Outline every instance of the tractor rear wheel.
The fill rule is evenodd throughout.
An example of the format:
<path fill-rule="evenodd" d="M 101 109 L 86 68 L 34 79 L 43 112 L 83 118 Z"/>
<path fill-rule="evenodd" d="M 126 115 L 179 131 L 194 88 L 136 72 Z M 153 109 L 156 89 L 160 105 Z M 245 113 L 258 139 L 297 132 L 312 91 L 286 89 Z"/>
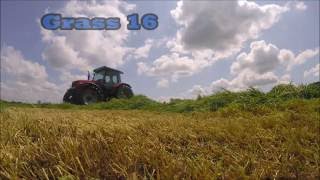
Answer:
<path fill-rule="evenodd" d="M 116 93 L 116 97 L 120 99 L 120 98 L 127 99 L 132 97 L 133 95 L 133 93 L 130 87 L 123 85 L 118 88 Z"/>
<path fill-rule="evenodd" d="M 98 93 L 93 89 L 85 89 L 81 94 L 81 102 L 83 103 L 80 103 L 86 105 L 98 102 L 99 98 L 98 97 Z"/>

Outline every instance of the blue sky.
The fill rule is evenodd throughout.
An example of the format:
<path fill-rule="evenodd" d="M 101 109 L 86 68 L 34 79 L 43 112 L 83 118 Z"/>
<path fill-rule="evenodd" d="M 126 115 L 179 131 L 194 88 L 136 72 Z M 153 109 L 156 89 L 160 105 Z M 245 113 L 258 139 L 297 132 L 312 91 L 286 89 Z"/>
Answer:
<path fill-rule="evenodd" d="M 144 94 L 154 99 L 165 100 L 172 97 L 191 98 L 199 94 L 207 95 L 222 88 L 238 91 L 253 86 L 266 91 L 276 84 L 292 82 L 298 84 L 319 81 L 319 1 L 313 1 L 277 1 L 239 2 L 208 1 L 194 2 L 158 1 L 154 2 L 142 1 L 95 1 L 91 2 L 81 1 L 1 1 L 1 99 L 31 102 L 41 101 L 60 102 L 64 92 L 71 84 L 72 80 L 86 79 L 86 71 L 102 65 L 113 67 L 125 72 L 122 79 L 133 86 L 135 94 Z M 93 31 L 79 32 L 75 30 L 67 32 L 59 30 L 55 31 L 44 30 L 40 25 L 40 18 L 48 12 L 72 16 L 86 15 L 91 18 L 95 15 L 106 17 L 120 17 L 123 25 L 119 31 Z M 133 13 L 137 13 L 141 16 L 146 13 L 153 13 L 159 16 L 159 27 L 151 31 L 144 30 L 134 31 L 126 30 L 126 16 Z"/>

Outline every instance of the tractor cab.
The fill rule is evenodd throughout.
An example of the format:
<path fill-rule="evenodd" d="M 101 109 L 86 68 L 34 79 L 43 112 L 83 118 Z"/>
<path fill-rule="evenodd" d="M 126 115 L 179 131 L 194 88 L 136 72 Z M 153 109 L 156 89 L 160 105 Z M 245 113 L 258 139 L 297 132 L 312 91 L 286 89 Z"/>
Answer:
<path fill-rule="evenodd" d="M 123 72 L 104 66 L 97 68 L 93 70 L 94 74 L 93 73 L 93 78 L 92 80 L 99 82 L 107 87 L 111 87 L 115 84 L 117 84 L 121 82 L 121 78 L 120 74 L 123 74 Z"/>

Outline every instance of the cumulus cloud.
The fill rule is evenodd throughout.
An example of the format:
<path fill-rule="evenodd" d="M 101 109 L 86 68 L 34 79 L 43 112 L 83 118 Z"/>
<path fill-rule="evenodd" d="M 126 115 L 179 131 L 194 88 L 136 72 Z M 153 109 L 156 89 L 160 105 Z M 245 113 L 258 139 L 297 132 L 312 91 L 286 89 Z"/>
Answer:
<path fill-rule="evenodd" d="M 212 82 L 211 87 L 212 91 L 216 91 L 222 88 L 230 90 L 238 91 L 247 89 L 249 87 L 253 87 L 257 88 L 262 87 L 266 85 L 274 84 L 278 82 L 278 77 L 272 72 L 268 72 L 261 74 L 248 70 L 244 70 L 234 78 L 231 80 L 222 79 Z"/>
<path fill-rule="evenodd" d="M 210 49 L 214 51 L 214 53 L 222 53 L 227 56 L 234 52 L 238 52 L 242 47 L 244 42 L 251 39 L 256 39 L 262 31 L 268 29 L 279 20 L 282 13 L 289 9 L 286 7 L 273 4 L 263 5 L 259 5 L 255 2 L 239 1 L 203 1 L 199 2 L 187 1 L 178 1 L 176 9 L 172 10 L 171 13 L 177 23 L 181 25 L 182 28 L 178 29 L 177 36 L 178 43 L 181 43 L 185 49 L 194 50 Z"/>
<path fill-rule="evenodd" d="M 135 49 L 133 52 L 133 58 L 138 59 L 147 58 L 149 55 L 150 50 L 153 45 L 154 41 L 154 40 L 151 39 L 147 39 L 144 43 L 144 45 L 140 47 Z"/>
<path fill-rule="evenodd" d="M 287 63 L 289 63 L 287 69 L 290 70 L 291 70 L 293 66 L 300 65 L 306 62 L 307 59 L 310 59 L 314 57 L 319 54 L 319 48 L 314 48 L 316 49 L 308 49 L 298 54 L 295 58 L 290 60 L 291 61 Z"/>
<path fill-rule="evenodd" d="M 185 93 L 194 98 L 198 95 L 207 95 L 221 90 L 222 89 L 226 89 L 234 91 L 239 91 L 244 90 L 250 87 L 261 88 L 271 85 L 290 83 L 290 75 L 288 72 L 279 76 L 274 73 L 278 67 L 284 68 L 287 67 L 292 67 L 300 64 L 306 62 L 306 60 L 313 57 L 318 54 L 318 49 L 312 50 L 308 49 L 296 55 L 292 51 L 285 49 L 279 49 L 276 45 L 263 41 L 255 41 L 250 44 L 250 50 L 248 53 L 244 52 L 240 53 L 232 64 L 230 70 L 232 77 L 231 79 L 227 79 L 223 78 L 213 81 L 210 85 L 206 86 L 195 85 Z M 181 60 L 184 56 L 180 56 L 176 52 L 174 57 L 164 56 L 166 58 L 159 58 L 157 62 L 151 67 L 149 67 L 145 64 L 140 64 L 140 73 L 146 73 L 153 76 L 160 75 L 164 76 L 166 75 L 172 77 L 179 77 L 183 75 L 187 76 L 206 65 L 207 61 L 203 60 L 204 64 L 194 64 L 190 65 L 186 62 L 193 63 L 199 63 L 202 61 L 194 61 L 189 58 Z M 315 72 L 317 67 L 304 73 L 306 76 Z M 195 69 L 197 70 L 189 68 L 191 67 L 197 68 Z M 176 66 L 178 63 L 180 66 Z"/>
<path fill-rule="evenodd" d="M 254 2 L 240 1 L 202 1 L 198 2 L 188 1 L 179 1 L 175 9 L 170 12 L 172 16 L 179 26 L 175 37 L 167 42 L 167 46 L 169 49 L 169 53 L 162 56 L 157 59 L 150 65 L 143 63 L 138 63 L 138 72 L 143 72 L 147 75 L 176 80 L 181 77 L 192 75 L 215 63 L 217 61 L 224 58 L 229 57 L 240 51 L 244 45 L 248 40 L 256 39 L 264 30 L 268 29 L 278 21 L 283 13 L 290 9 L 286 6 L 281 6 L 273 4 L 264 5 L 260 5 Z"/>
<path fill-rule="evenodd" d="M 41 28 L 42 39 L 46 46 L 42 55 L 44 60 L 48 61 L 51 66 L 59 70 L 72 69 L 80 70 L 84 71 L 98 66 L 105 65 L 112 67 L 118 67 L 124 63 L 124 57 L 131 49 L 125 46 L 125 42 L 130 32 L 124 27 L 122 27 L 118 30 L 114 31 L 110 30 L 102 31 L 62 31 L 64 30 L 51 31 Z M 62 14 L 62 16 L 81 17 L 119 17 L 121 20 L 121 24 L 125 24 L 126 18 L 125 13 L 134 9 L 136 6 L 123 1 L 68 1 L 63 8 L 56 11 Z"/>
<path fill-rule="evenodd" d="M 320 64 L 317 64 L 316 66 L 306 71 L 304 71 L 304 77 L 312 76 L 317 77 L 319 77 L 320 69 Z"/>
<path fill-rule="evenodd" d="M 44 50 L 42 54 L 42 58 L 47 61 L 48 61 L 51 66 L 57 69 L 61 69 L 67 70 L 65 69 L 71 70 L 69 69 L 77 68 L 84 71 L 88 69 L 89 67 L 88 62 L 84 59 L 79 56 L 79 52 L 73 49 L 66 41 L 66 37 L 64 36 L 58 36 L 52 35 L 45 39 L 45 40 L 48 44 L 46 48 Z"/>
<path fill-rule="evenodd" d="M 236 74 L 244 70 L 245 69 L 249 69 L 257 73 L 261 74 L 272 70 L 275 69 L 280 62 L 279 54 L 279 50 L 275 45 L 271 44 L 266 44 L 265 41 L 256 41 L 251 43 L 250 48 L 251 50 L 249 54 L 248 54 L 244 52 L 238 55 L 236 61 L 232 64 L 231 68 L 231 72 L 232 74 Z"/>
<path fill-rule="evenodd" d="M 252 71 L 248 70 L 245 70 L 247 71 L 240 74 L 234 78 L 230 80 L 223 78 L 220 79 L 212 82 L 211 84 L 207 86 L 195 85 L 190 89 L 184 92 L 177 96 L 175 97 L 178 98 L 187 99 L 192 98 L 192 99 L 196 98 L 200 95 L 202 96 L 206 96 L 216 92 L 218 92 L 225 89 L 233 91 L 238 91 L 245 90 L 250 87 L 259 88 L 269 84 L 282 83 L 288 83 L 287 78 L 289 78 L 289 76 L 285 75 L 279 79 L 273 72 L 270 72 L 262 74 L 258 74 Z M 162 97 L 162 99 L 167 99 L 163 97 Z"/>
<path fill-rule="evenodd" d="M 279 49 L 277 46 L 270 43 L 269 44 L 262 40 L 263 41 L 255 41 L 250 44 L 250 52 L 248 53 L 243 52 L 238 55 L 236 59 L 232 64 L 230 68 L 231 75 L 234 76 L 230 80 L 223 78 L 217 80 L 211 83 L 210 87 L 204 88 L 208 90 L 206 92 L 221 90 L 221 88 L 237 91 L 246 89 L 249 87 L 254 87 L 258 88 L 263 87 L 269 85 L 288 83 L 290 82 L 290 74 L 284 74 L 280 76 L 276 76 L 275 72 L 278 67 L 287 68 L 289 71 L 294 66 L 304 63 L 308 59 L 312 58 L 318 54 L 318 49 L 312 50 L 308 49 L 296 55 L 291 51 L 287 49 Z M 316 66 L 315 68 L 305 72 L 305 76 L 314 73 Z"/>
<path fill-rule="evenodd" d="M 44 66 L 38 63 L 31 60 L 26 59 L 21 52 L 17 50 L 11 46 L 3 45 L 1 51 L 1 75 L 2 79 L 1 84 L 1 99 L 17 101 L 32 102 L 37 102 L 39 99 L 43 102 L 57 102 L 60 100 L 57 98 L 60 93 L 59 88 L 53 83 L 48 81 L 48 75 Z"/>
<path fill-rule="evenodd" d="M 149 76 L 158 76 L 166 78 L 171 78 L 172 81 L 176 81 L 179 78 L 185 76 L 189 76 L 197 72 L 204 67 L 207 66 L 207 61 L 203 59 L 199 59 L 196 61 L 186 56 L 181 56 L 177 53 L 173 53 L 168 55 L 164 55 L 160 57 L 153 62 L 151 66 L 147 65 L 146 63 L 140 62 L 136 65 L 138 65 L 138 72 L 139 74 L 143 74 Z"/>
<path fill-rule="evenodd" d="M 262 74 L 258 74 L 254 72 L 249 70 L 245 70 L 245 72 L 243 72 L 237 76 L 230 80 L 223 78 L 217 80 L 212 82 L 210 85 L 206 86 L 196 85 L 191 88 L 184 93 L 181 93 L 180 99 L 181 98 L 195 98 L 199 95 L 204 96 L 209 95 L 213 93 L 218 92 L 225 89 L 233 91 L 238 91 L 245 90 L 250 87 L 259 88 L 264 86 L 267 85 L 279 83 L 288 83 L 288 78 L 290 78 L 289 75 L 284 75 L 284 76 L 280 78 L 276 76 L 273 72 L 269 72 Z"/>
<path fill-rule="evenodd" d="M 245 70 L 245 72 L 243 72 L 237 76 L 230 80 L 223 78 L 217 80 L 212 82 L 211 84 L 206 86 L 196 85 L 184 92 L 179 94 L 176 98 L 188 99 L 192 99 L 196 98 L 200 95 L 201 96 L 205 96 L 210 95 L 213 93 L 218 92 L 225 89 L 233 91 L 238 91 L 245 90 L 250 87 L 258 88 L 262 87 L 266 85 L 280 83 L 288 83 L 288 78 L 290 78 L 290 76 L 289 75 L 285 75 L 280 78 L 277 77 L 273 72 L 269 72 L 262 74 L 258 74 L 254 72 L 249 70 Z M 162 99 L 168 100 L 168 98 L 166 98 L 162 97 Z"/>
<path fill-rule="evenodd" d="M 231 66 L 231 74 L 235 74 L 239 73 L 245 69 L 249 69 L 259 74 L 262 74 L 266 72 L 272 71 L 281 65 L 287 67 L 288 72 L 293 67 L 302 64 L 308 59 L 315 57 L 319 53 L 319 49 L 317 48 L 313 50 L 312 49 L 308 49 L 296 55 L 291 51 L 287 49 L 279 49 L 277 46 L 270 43 L 268 44 L 263 40 L 261 41 L 255 41 L 250 44 L 250 51 L 248 54 L 244 52 L 238 55 L 235 62 Z"/>

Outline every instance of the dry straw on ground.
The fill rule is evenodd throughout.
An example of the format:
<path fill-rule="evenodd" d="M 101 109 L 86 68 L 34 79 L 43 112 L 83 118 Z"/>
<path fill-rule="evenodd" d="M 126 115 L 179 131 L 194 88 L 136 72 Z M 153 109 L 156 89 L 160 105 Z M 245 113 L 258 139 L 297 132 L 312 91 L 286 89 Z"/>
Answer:
<path fill-rule="evenodd" d="M 276 109 L 262 107 L 250 112 L 241 110 L 235 107 L 223 108 L 215 112 L 202 112 L 180 113 L 133 110 L 99 110 L 59 109 L 12 107 L 5 108 L 0 114 L 1 121 L 0 158 L 0 179 L 78 179 L 141 179 L 145 177 L 149 179 L 209 179 L 222 178 L 229 179 L 250 177 L 254 179 L 259 178 L 277 178 L 281 177 L 319 179 L 319 112 L 320 108 L 319 99 L 305 101 L 294 101 Z"/>

